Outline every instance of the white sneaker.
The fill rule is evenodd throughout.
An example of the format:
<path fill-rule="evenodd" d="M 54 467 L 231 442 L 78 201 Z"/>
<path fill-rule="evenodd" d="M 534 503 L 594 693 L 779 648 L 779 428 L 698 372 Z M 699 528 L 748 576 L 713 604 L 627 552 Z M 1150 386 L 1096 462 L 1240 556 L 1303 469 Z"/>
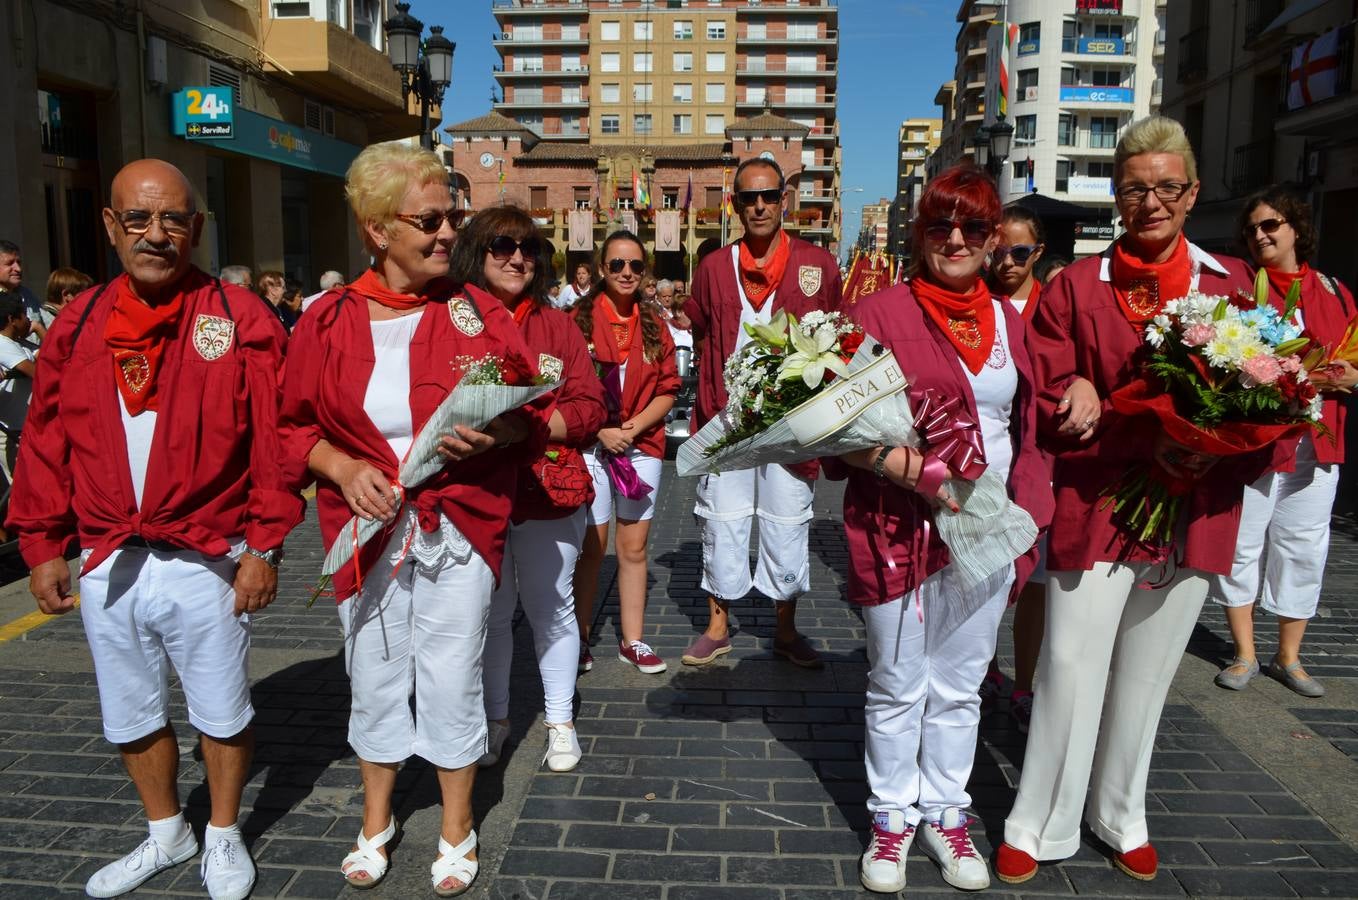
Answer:
<path fill-rule="evenodd" d="M 256 869 L 238 829 L 215 829 L 210 824 L 204 842 L 206 846 L 200 866 L 202 880 L 212 900 L 241 900 L 248 896 L 256 881 Z"/>
<path fill-rule="evenodd" d="M 583 756 L 575 729 L 565 724 L 547 723 L 547 745 L 543 760 L 551 772 L 567 772 L 574 769 Z"/>
<path fill-rule="evenodd" d="M 947 883 L 962 890 L 982 890 L 989 887 L 990 881 L 988 866 L 978 853 L 968 833 L 968 828 L 971 818 L 956 808 L 947 808 L 938 822 L 920 823 L 920 838 L 923 851 L 940 865 L 942 876 Z"/>
<path fill-rule="evenodd" d="M 897 893 L 906 886 L 906 858 L 916 831 L 915 827 L 906 824 L 904 812 L 895 810 L 884 810 L 876 813 L 872 827 L 871 841 L 861 860 L 860 879 L 864 887 L 871 891 L 885 893 Z"/>
<path fill-rule="evenodd" d="M 167 852 L 158 841 L 148 836 L 140 845 L 128 854 L 96 871 L 87 881 L 85 888 L 87 896 L 97 898 L 113 898 L 131 891 L 158 873 L 191 858 L 199 852 L 198 842 L 190 834 L 187 846 L 179 848 L 177 852 Z"/>
<path fill-rule="evenodd" d="M 477 764 L 479 768 L 487 768 L 495 766 L 499 761 L 507 738 L 510 732 L 510 726 L 501 724 L 495 721 L 488 721 L 488 750 L 478 759 Z"/>

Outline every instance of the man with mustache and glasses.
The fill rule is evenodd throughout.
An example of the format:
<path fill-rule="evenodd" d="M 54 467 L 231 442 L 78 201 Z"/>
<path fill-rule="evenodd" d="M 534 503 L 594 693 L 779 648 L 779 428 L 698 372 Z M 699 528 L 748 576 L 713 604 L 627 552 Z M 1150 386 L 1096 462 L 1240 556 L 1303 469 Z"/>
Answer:
<path fill-rule="evenodd" d="M 808 641 L 796 631 L 796 599 L 810 589 L 808 539 L 817 463 L 793 466 L 765 465 L 750 469 L 701 476 L 695 513 L 703 522 L 704 539 L 702 588 L 709 593 L 710 620 L 706 629 L 681 657 L 685 665 L 704 666 L 730 651 L 728 604 L 747 595 L 752 585 L 775 602 L 776 628 L 772 652 L 806 669 L 824 665 Z M 836 261 L 827 251 L 784 232 L 782 222 L 786 201 L 786 184 L 782 170 L 774 160 L 758 156 L 740 163 L 734 177 L 734 201 L 745 233 L 737 242 L 704 258 L 695 274 L 691 299 L 684 306 L 696 341 L 704 342 L 698 369 L 698 389 L 691 428 L 698 429 L 727 405 L 723 378 L 724 362 L 748 340 L 744 324 L 768 322 L 780 309 L 801 318 L 813 310 L 837 310 L 841 296 L 841 277 Z M 748 561 L 749 534 L 755 515 L 760 519 L 758 564 L 752 579 Z"/>
<path fill-rule="evenodd" d="M 253 748 L 247 660 L 251 614 L 274 600 L 282 541 L 302 517 L 303 500 L 284 488 L 277 423 L 280 372 L 286 339 L 278 320 L 257 295 L 209 277 L 190 263 L 204 223 L 185 175 L 167 162 L 144 158 L 117 173 L 102 221 L 126 274 L 82 293 L 53 325 L 39 357 L 8 524 L 17 533 L 40 610 L 52 615 L 75 607 L 66 550 L 75 541 L 81 549 L 81 615 L 96 670 L 105 735 L 119 750 L 148 817 L 149 834 L 134 850 L 92 874 L 85 888 L 90 897 L 118 897 L 162 870 L 196 856 L 200 845 L 183 817 L 177 789 L 179 747 L 168 719 L 168 662 L 182 681 L 190 723 L 198 729 L 212 804 L 200 872 L 211 898 L 244 898 L 256 876 L 236 821 Z"/>

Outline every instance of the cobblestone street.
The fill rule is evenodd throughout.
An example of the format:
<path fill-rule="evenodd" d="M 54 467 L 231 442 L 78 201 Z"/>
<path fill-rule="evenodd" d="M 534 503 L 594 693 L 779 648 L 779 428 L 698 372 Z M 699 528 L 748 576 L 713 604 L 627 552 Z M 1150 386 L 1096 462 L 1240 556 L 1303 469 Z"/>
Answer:
<path fill-rule="evenodd" d="M 643 676 L 615 655 L 617 601 L 610 558 L 602 574 L 593 671 L 580 679 L 577 723 L 585 756 L 575 772 L 554 775 L 541 768 L 541 692 L 526 626 L 517 628 L 513 725 L 506 761 L 478 776 L 476 802 L 482 869 L 469 897 L 799 900 L 865 897 L 856 873 L 867 827 L 862 715 L 866 667 L 861 619 L 841 598 L 844 551 L 836 485 L 820 483 L 812 532 L 813 590 L 800 604 L 799 624 L 828 662 L 820 673 L 797 669 L 768 652 L 773 608 L 757 597 L 732 606 L 740 626 L 731 654 L 704 671 L 682 667 L 678 657 L 707 619 L 699 584 L 700 538 L 691 515 L 693 480 L 675 478 L 669 465 L 654 529 L 647 638 L 671 667 L 661 676 Z M 1336 519 L 1325 594 L 1303 648 L 1309 671 L 1326 683 L 1327 697 L 1307 702 L 1264 677 L 1239 694 L 1214 688 L 1212 677 L 1231 646 L 1221 610 L 1208 607 L 1181 666 L 1160 728 L 1149 786 L 1150 829 L 1163 866 L 1153 883 L 1134 882 L 1113 868 L 1107 850 L 1091 838 L 1071 861 L 1042 867 L 1036 880 L 1009 890 L 997 880 L 988 896 L 1358 896 L 1358 557 L 1355 528 Z M 334 897 L 348 891 L 336 869 L 359 829 L 359 772 L 346 742 L 348 691 L 335 616 L 327 599 L 307 609 L 322 550 L 311 520 L 290 539 L 278 602 L 256 620 L 252 656 L 258 747 L 242 821 L 261 873 L 254 897 Z M 77 614 L 33 628 L 0 648 L 0 897 L 77 895 L 90 872 L 135 845 L 146 827 L 134 792 L 101 729 L 93 675 Z M 396 800 L 403 831 L 393 846 L 391 873 L 373 897 L 426 897 L 439 826 L 434 771 L 417 760 L 400 775 Z M 972 785 L 978 845 L 986 854 L 999 842 L 1023 758 L 1023 740 L 1002 707 L 984 720 Z M 199 833 L 207 817 L 207 791 L 181 704 L 177 710 L 183 795 Z M 203 897 L 195 859 L 148 882 L 137 895 Z M 910 859 L 908 894 L 954 892 L 918 852 Z M 1261 659 L 1273 650 L 1274 623 L 1260 617 Z M 1002 660 L 1010 668 L 1008 616 L 1001 630 Z"/>

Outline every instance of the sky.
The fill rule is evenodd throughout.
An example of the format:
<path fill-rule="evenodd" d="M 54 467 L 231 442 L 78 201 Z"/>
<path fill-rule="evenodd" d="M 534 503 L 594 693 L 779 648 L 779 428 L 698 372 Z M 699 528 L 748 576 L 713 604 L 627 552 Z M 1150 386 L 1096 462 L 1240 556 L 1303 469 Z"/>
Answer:
<path fill-rule="evenodd" d="M 841 177 L 844 216 L 843 245 L 851 244 L 859 231 L 862 206 L 894 195 L 898 128 L 902 119 L 939 115 L 933 99 L 940 84 L 952 76 L 959 0 L 838 0 L 840 32 L 839 118 L 843 159 Z M 451 124 L 488 113 L 491 93 L 496 84 L 490 71 L 500 59 L 490 41 L 496 30 L 491 0 L 413 0 L 411 12 L 426 25 L 443 24 L 446 36 L 456 43 L 453 82 L 444 98 L 444 124 Z"/>

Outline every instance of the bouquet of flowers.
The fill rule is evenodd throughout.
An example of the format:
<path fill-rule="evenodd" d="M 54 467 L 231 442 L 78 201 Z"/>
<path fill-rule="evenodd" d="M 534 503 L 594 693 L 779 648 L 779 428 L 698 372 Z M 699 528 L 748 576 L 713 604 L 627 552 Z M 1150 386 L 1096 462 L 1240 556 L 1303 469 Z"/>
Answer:
<path fill-rule="evenodd" d="M 1261 270 L 1253 298 L 1246 295 L 1232 298 L 1195 293 L 1169 302 L 1148 324 L 1144 333 L 1149 352 L 1141 376 L 1109 397 L 1114 409 L 1126 415 L 1154 414 L 1170 438 L 1200 454 L 1228 456 L 1251 452 L 1298 433 L 1321 421 L 1321 400 L 1307 373 L 1322 355 L 1314 352 L 1301 356 L 1310 343 L 1293 320 L 1300 287 L 1294 284 L 1281 313 L 1268 303 L 1266 274 Z M 1165 547 L 1172 541 L 1184 495 L 1192 489 L 1193 480 L 1172 479 L 1159 467 L 1144 465 L 1132 469 L 1104 493 L 1116 516 L 1140 541 Z"/>
<path fill-rule="evenodd" d="M 1003 475 L 986 472 L 978 424 L 969 420 L 959 400 L 928 391 L 918 409 L 912 410 L 906 394 L 908 383 L 892 353 L 840 312 L 812 311 L 800 320 L 782 310 L 767 325 L 745 325 L 749 341 L 728 359 L 724 373 L 729 405 L 680 447 L 675 461 L 680 476 L 741 469 L 770 463 L 794 463 L 877 446 L 908 446 L 924 450 L 949 467 L 949 491 L 962 508 L 957 515 L 940 513 L 934 522 L 966 584 L 977 584 L 1027 551 L 1036 540 L 1037 528 L 1028 513 L 1010 502 Z"/>

